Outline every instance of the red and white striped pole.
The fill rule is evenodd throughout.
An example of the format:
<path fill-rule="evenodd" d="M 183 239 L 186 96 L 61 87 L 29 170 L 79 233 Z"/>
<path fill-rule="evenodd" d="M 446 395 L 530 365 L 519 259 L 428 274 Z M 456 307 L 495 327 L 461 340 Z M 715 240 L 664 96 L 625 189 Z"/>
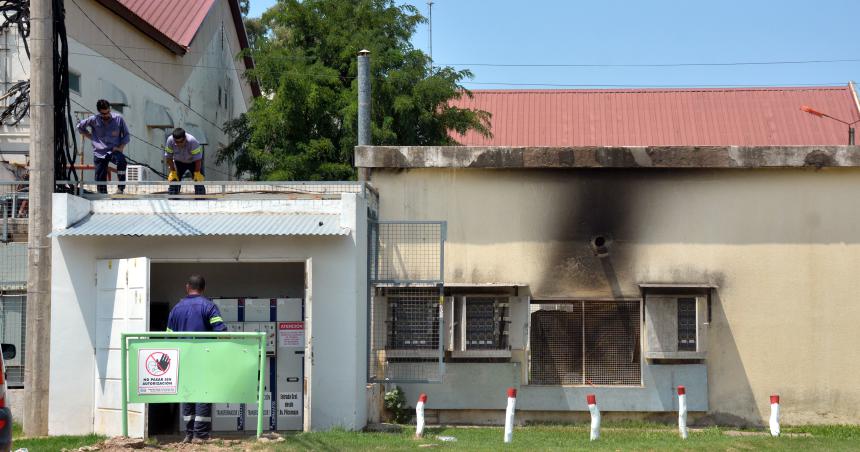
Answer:
<path fill-rule="evenodd" d="M 680 437 L 683 439 L 688 439 L 687 416 L 687 409 L 686 392 L 684 386 L 679 385 L 677 388 L 678 400 L 678 421 Z"/>
<path fill-rule="evenodd" d="M 780 435 L 779 416 L 780 406 L 780 402 L 779 395 L 775 394 L 770 396 L 771 408 L 771 412 L 769 421 L 770 431 L 772 436 L 776 437 Z"/>
<path fill-rule="evenodd" d="M 516 396 L 517 392 L 515 388 L 512 387 L 507 389 L 507 404 L 505 422 L 504 443 L 512 443 L 512 438 L 514 421 L 514 417 L 516 406 Z"/>
<path fill-rule="evenodd" d="M 587 400 L 588 406 L 591 416 L 591 421 L 590 440 L 594 441 L 598 439 L 600 434 L 600 426 L 601 418 L 599 409 L 596 402 L 596 396 L 593 394 L 587 394 Z"/>
<path fill-rule="evenodd" d="M 416 405 L 416 438 L 422 438 L 425 425 L 425 404 L 427 400 L 427 396 L 425 393 L 421 393 L 419 397 L 418 401 Z"/>

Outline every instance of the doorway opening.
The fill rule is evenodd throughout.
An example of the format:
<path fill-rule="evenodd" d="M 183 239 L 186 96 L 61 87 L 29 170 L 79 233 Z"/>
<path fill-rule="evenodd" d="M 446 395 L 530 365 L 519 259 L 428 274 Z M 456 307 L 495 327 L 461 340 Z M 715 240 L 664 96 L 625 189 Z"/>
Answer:
<path fill-rule="evenodd" d="M 185 282 L 192 273 L 204 276 L 206 283 L 204 294 L 219 306 L 221 316 L 229 331 L 263 331 L 267 333 L 267 353 L 263 429 L 269 431 L 302 430 L 305 402 L 304 383 L 305 323 L 305 263 L 298 262 L 151 262 L 150 291 L 149 330 L 165 332 L 170 311 L 185 295 Z M 257 404 L 243 403 L 215 403 L 212 410 L 212 432 L 217 433 L 256 433 Z M 185 432 L 179 404 L 150 404 L 148 412 L 148 435 L 170 435 Z"/>

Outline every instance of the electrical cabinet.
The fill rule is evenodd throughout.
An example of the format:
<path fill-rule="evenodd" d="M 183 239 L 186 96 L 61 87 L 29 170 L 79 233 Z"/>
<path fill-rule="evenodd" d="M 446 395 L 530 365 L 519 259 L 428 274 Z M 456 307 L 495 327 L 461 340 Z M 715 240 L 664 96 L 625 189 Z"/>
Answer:
<path fill-rule="evenodd" d="M 305 342 L 304 307 L 302 299 L 273 298 L 225 298 L 212 300 L 218 305 L 228 331 L 265 332 L 267 340 L 267 359 L 265 373 L 263 421 L 263 430 L 302 430 L 304 407 L 304 358 Z M 219 403 L 213 405 L 213 431 L 256 431 L 257 419 L 257 405 L 253 403 Z"/>

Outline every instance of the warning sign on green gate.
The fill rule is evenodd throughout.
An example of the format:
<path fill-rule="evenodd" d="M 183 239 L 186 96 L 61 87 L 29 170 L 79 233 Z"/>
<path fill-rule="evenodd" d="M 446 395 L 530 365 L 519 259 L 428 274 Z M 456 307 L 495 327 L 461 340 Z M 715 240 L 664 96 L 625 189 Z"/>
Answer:
<path fill-rule="evenodd" d="M 179 353 L 177 349 L 138 349 L 138 394 L 176 394 L 178 386 Z"/>
<path fill-rule="evenodd" d="M 148 403 L 203 402 L 219 403 L 232 402 L 257 402 L 260 341 L 255 337 L 237 337 L 227 339 L 199 338 L 139 339 L 129 339 L 129 381 L 131 385 L 136 384 L 136 389 L 129 387 L 129 401 Z"/>

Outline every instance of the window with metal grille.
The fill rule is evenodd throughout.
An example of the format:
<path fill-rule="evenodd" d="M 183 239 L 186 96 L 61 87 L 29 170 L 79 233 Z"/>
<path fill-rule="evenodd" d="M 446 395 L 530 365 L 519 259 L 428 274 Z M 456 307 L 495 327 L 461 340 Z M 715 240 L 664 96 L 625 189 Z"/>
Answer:
<path fill-rule="evenodd" d="M 539 303 L 531 305 L 530 348 L 530 384 L 553 385 L 641 385 L 640 332 L 640 301 L 571 301 L 551 304 Z"/>
<path fill-rule="evenodd" d="M 389 292 L 388 301 L 387 349 L 437 349 L 439 345 L 439 296 L 431 291 L 423 290 L 410 291 L 406 290 L 398 290 Z"/>
<path fill-rule="evenodd" d="M 506 349 L 508 345 L 508 305 L 507 298 L 501 297 L 466 297 L 465 302 L 465 350 L 496 349 Z"/>
<path fill-rule="evenodd" d="M 678 351 L 697 351 L 697 334 L 696 298 L 678 298 L 677 303 L 678 347 Z"/>

